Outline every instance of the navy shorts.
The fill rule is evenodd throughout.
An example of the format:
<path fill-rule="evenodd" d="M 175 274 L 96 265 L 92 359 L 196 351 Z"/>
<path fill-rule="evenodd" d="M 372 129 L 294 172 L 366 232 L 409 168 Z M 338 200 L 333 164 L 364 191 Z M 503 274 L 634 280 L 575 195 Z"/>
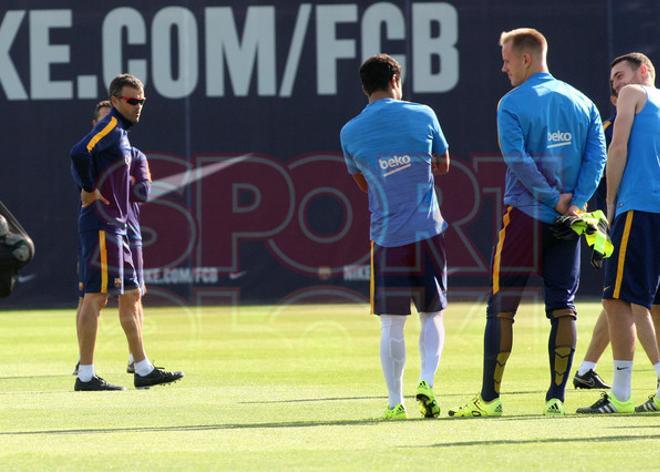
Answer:
<path fill-rule="evenodd" d="M 80 233 L 80 245 L 81 249 L 79 269 L 82 286 L 78 288 L 80 293 L 99 293 L 122 294 L 126 291 L 138 288 L 137 278 L 128 241 L 125 235 L 119 235 L 100 230 Z"/>
<path fill-rule="evenodd" d="M 551 224 L 538 221 L 516 208 L 508 206 L 503 218 L 502 227 L 499 232 L 498 240 L 493 250 L 491 265 L 491 291 L 488 302 L 487 316 L 495 316 L 499 313 L 515 313 L 520 303 L 523 291 L 531 275 L 539 275 L 543 280 L 546 316 L 552 319 L 554 310 L 570 310 L 575 314 L 574 298 L 579 285 L 580 261 L 580 247 L 579 240 L 561 240 L 554 237 L 550 231 Z"/>
<path fill-rule="evenodd" d="M 143 295 L 145 291 L 144 272 L 143 249 L 142 241 L 129 240 L 130 248 L 133 259 L 137 280 L 140 289 Z"/>
<path fill-rule="evenodd" d="M 616 217 L 612 230 L 611 238 L 615 248 L 614 252 L 610 258 L 606 259 L 603 299 L 618 299 L 646 307 L 650 309 L 652 305 L 660 305 L 660 297 L 658 291 L 660 284 L 660 214 L 631 210 Z"/>
<path fill-rule="evenodd" d="M 402 246 L 390 247 L 379 246 L 372 241 L 371 252 L 371 272 L 370 295 L 372 314 L 410 315 L 410 301 L 414 303 L 418 312 L 434 312 L 442 310 L 447 306 L 446 292 L 447 288 L 447 268 L 444 236 L 440 234 L 430 238 Z"/>

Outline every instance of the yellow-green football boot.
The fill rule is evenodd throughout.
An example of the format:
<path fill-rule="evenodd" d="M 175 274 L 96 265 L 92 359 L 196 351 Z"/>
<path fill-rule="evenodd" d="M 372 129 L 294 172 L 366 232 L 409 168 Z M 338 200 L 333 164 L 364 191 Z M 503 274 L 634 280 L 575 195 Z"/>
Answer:
<path fill-rule="evenodd" d="M 387 407 L 384 414 L 382 418 L 384 420 L 390 421 L 403 420 L 407 419 L 407 412 L 403 404 L 399 404 L 392 408 Z"/>
<path fill-rule="evenodd" d="M 635 406 L 632 400 L 624 401 L 618 400 L 612 392 L 607 393 L 603 392 L 600 399 L 590 406 L 576 409 L 576 413 L 583 414 L 610 414 L 635 413 Z"/>
<path fill-rule="evenodd" d="M 424 418 L 437 418 L 440 414 L 441 410 L 436 399 L 431 386 L 426 381 L 422 380 L 417 386 L 416 397 L 419 407 L 420 412 Z"/>
<path fill-rule="evenodd" d="M 546 402 L 544 411 L 543 412 L 544 416 L 555 417 L 561 417 L 565 416 L 565 409 L 562 401 L 556 398 L 552 398 Z"/>
<path fill-rule="evenodd" d="M 448 415 L 451 417 L 498 417 L 502 415 L 503 410 L 501 401 L 498 397 L 489 402 L 483 400 L 480 394 L 478 394 L 468 403 L 460 407 L 448 411 Z"/>

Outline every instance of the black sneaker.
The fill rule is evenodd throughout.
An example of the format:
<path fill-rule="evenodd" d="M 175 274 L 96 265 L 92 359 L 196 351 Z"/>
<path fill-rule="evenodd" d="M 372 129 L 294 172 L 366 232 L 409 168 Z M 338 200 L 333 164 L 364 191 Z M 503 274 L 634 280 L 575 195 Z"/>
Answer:
<path fill-rule="evenodd" d="M 73 376 L 77 376 L 78 375 L 80 362 L 77 362 L 72 373 Z"/>
<path fill-rule="evenodd" d="M 84 382 L 77 378 L 74 387 L 74 391 L 119 391 L 126 390 L 126 388 L 122 386 L 114 385 L 107 382 L 103 379 L 95 375 L 90 381 Z"/>
<path fill-rule="evenodd" d="M 163 369 L 155 367 L 153 371 L 143 377 L 136 373 L 134 374 L 134 386 L 139 389 L 142 388 L 148 388 L 156 385 L 172 383 L 184 377 L 184 373 L 179 371 L 170 372 Z"/>
<path fill-rule="evenodd" d="M 574 376 L 573 381 L 574 388 L 579 389 L 609 389 L 610 385 L 606 384 L 600 376 L 593 370 L 589 370 L 583 375 L 579 375 L 577 370 Z"/>

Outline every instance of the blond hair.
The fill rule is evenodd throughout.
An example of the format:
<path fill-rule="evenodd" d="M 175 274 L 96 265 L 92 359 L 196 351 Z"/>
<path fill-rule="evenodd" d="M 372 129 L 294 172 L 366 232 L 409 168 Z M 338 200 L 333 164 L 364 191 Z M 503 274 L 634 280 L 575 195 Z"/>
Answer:
<path fill-rule="evenodd" d="M 548 47 L 547 41 L 543 34 L 537 30 L 532 28 L 518 28 L 513 30 L 502 32 L 500 38 L 500 46 L 510 42 L 513 48 L 519 51 L 525 51 L 530 52 L 540 57 L 544 58 L 547 53 Z"/>

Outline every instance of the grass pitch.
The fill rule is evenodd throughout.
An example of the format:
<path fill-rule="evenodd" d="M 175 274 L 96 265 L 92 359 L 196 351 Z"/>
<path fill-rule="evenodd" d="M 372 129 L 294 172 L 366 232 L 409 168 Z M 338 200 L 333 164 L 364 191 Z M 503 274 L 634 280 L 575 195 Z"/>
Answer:
<path fill-rule="evenodd" d="M 141 391 L 91 393 L 73 392 L 74 377 L 70 375 L 77 356 L 73 310 L 32 312 L 0 311 L 0 463 L 3 470 L 66 469 L 233 469 L 237 470 L 330 469 L 505 470 L 515 466 L 523 470 L 658 470 L 660 455 L 660 414 L 546 419 L 540 415 L 549 378 L 546 349 L 549 326 L 539 305 L 526 305 L 520 308 L 514 329 L 514 348 L 505 373 L 502 398 L 506 416 L 496 419 L 447 419 L 445 411 L 466 401 L 480 389 L 484 306 L 454 302 L 446 312 L 447 339 L 435 387 L 443 409 L 440 420 L 421 420 L 412 397 L 419 372 L 417 345 L 419 323 L 415 315 L 406 325 L 408 356 L 405 383 L 410 420 L 391 423 L 375 421 L 385 408 L 386 398 L 378 356 L 379 323 L 365 305 L 314 305 L 184 309 L 146 308 L 145 335 L 149 355 L 159 365 L 187 372 L 184 380 L 174 385 Z M 97 345 L 97 372 L 110 381 L 132 387 L 132 378 L 125 373 L 126 347 L 114 309 L 105 309 Z M 633 378 L 635 403 L 641 403 L 655 388 L 654 371 L 640 349 Z M 578 362 L 583 356 L 600 307 L 596 303 L 580 303 Z M 574 391 L 570 386 L 566 404 L 569 412 L 597 400 L 598 391 Z M 608 349 L 598 369 L 607 380 L 611 379 L 611 355 Z"/>

